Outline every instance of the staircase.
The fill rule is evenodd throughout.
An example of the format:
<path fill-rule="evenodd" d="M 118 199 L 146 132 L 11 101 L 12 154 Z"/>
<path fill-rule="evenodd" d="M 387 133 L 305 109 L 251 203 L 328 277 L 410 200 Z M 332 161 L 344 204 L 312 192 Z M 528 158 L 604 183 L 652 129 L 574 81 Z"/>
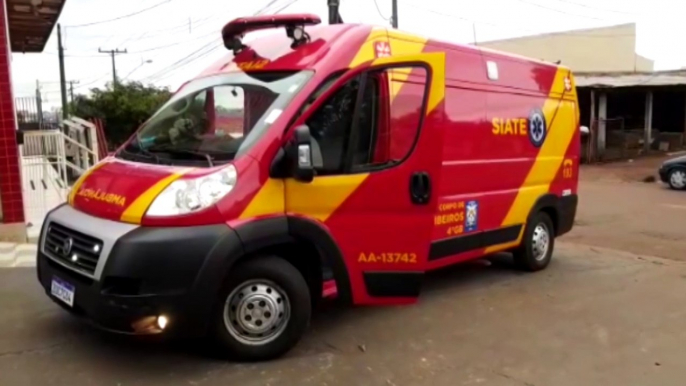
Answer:
<path fill-rule="evenodd" d="M 44 130 L 22 131 L 19 148 L 21 160 L 22 185 L 27 226 L 27 232 L 30 242 L 34 242 L 38 239 L 41 226 L 47 212 L 65 201 L 72 185 L 84 172 L 101 160 L 102 149 L 101 145 L 102 139 L 95 124 L 77 117 L 71 117 L 62 122 L 59 128 Z"/>

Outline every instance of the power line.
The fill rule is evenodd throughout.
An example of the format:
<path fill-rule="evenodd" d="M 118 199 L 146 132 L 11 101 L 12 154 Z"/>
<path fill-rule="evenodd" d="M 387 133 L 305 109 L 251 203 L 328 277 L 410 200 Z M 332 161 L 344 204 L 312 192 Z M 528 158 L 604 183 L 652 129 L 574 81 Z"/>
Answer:
<path fill-rule="evenodd" d="M 384 16 L 378 4 L 377 0 L 373 0 L 373 1 L 378 13 L 384 20 L 388 21 L 391 19 L 389 18 Z"/>
<path fill-rule="evenodd" d="M 189 55 L 153 74 L 145 78 L 144 81 L 159 81 L 168 77 L 171 72 L 188 65 L 208 55 L 218 48 L 219 48 L 223 45 L 218 45 L 214 47 L 210 46 L 215 42 L 211 41 Z M 278 3 L 279 0 L 272 0 L 263 7 L 254 13 L 253 16 L 256 16 L 265 11 L 270 7 Z M 290 2 L 273 13 L 275 14 L 283 10 L 300 0 L 290 0 Z"/>
<path fill-rule="evenodd" d="M 629 12 L 628 12 L 612 9 L 603 8 L 595 7 L 585 4 L 572 1 L 568 0 L 556 0 L 563 3 L 565 3 L 572 4 L 578 6 L 594 10 L 598 10 L 600 11 L 616 13 L 620 14 L 631 15 L 635 16 L 637 14 Z"/>
<path fill-rule="evenodd" d="M 216 44 L 213 40 L 206 44 L 186 57 L 182 58 L 159 71 L 143 79 L 142 81 L 160 81 L 169 77 L 173 71 L 177 70 L 190 64 L 210 54 L 219 48 L 223 47 L 223 44 L 211 45 Z M 252 15 L 257 17 L 261 12 L 265 12 L 269 7 L 277 4 L 279 0 L 272 0 L 267 4 Z M 284 10 L 300 0 L 291 0 L 273 13 L 276 14 Z"/>
<path fill-rule="evenodd" d="M 176 73 L 175 71 L 201 59 L 212 53 L 218 49 L 224 47 L 221 45 L 217 45 L 201 53 L 195 57 L 188 60 L 182 63 L 178 63 L 174 68 L 169 69 L 161 74 L 157 75 L 152 79 L 147 81 L 159 82 L 168 78 Z"/>
<path fill-rule="evenodd" d="M 276 14 L 277 14 L 282 11 L 291 6 L 300 0 L 291 0 L 290 3 L 289 3 L 281 8 L 280 8 L 273 13 Z"/>
<path fill-rule="evenodd" d="M 184 28 L 183 29 L 187 28 L 188 22 L 181 24 L 153 30 L 147 30 L 147 32 L 166 32 L 175 30 Z M 103 35 L 99 34 L 95 35 L 87 34 L 80 34 L 78 37 L 84 40 L 91 40 L 102 39 L 107 38 L 112 36 L 112 34 Z M 212 16 L 196 20 L 192 20 L 192 22 L 200 22 L 209 19 L 217 18 L 221 15 Z M 153 38 L 151 37 L 162 35 L 167 33 L 159 33 L 161 34 L 147 35 L 145 36 Z"/>
<path fill-rule="evenodd" d="M 272 6 L 280 0 L 270 0 L 266 5 L 256 12 L 255 13 L 254 15 L 260 15 L 264 13 L 262 12 L 266 12 L 267 9 Z"/>
<path fill-rule="evenodd" d="M 79 86 L 74 88 L 77 90 L 85 88 L 99 82 L 109 75 L 109 73 L 104 73 L 96 79 L 87 83 L 82 84 Z"/>
<path fill-rule="evenodd" d="M 133 36 L 129 36 L 126 40 L 118 45 L 122 46 L 127 43 L 134 44 L 143 40 L 156 39 L 160 36 L 163 36 L 168 39 L 168 38 L 185 34 L 187 30 L 190 36 L 194 33 L 188 29 L 193 25 L 193 20 L 189 20 L 187 23 L 163 30 L 158 30 L 158 33 L 150 35 L 149 32 L 155 32 L 153 31 L 146 31 L 137 38 L 133 40 Z M 224 16 L 222 15 L 216 15 L 196 20 L 193 28 L 199 31 L 201 27 L 205 25 L 209 22 Z M 159 32 L 160 31 L 168 31 L 166 32 Z M 213 31 L 214 34 L 217 31 Z"/>
<path fill-rule="evenodd" d="M 163 49 L 173 47 L 177 47 L 180 45 L 192 42 L 215 34 L 218 32 L 215 31 L 199 36 L 180 42 L 176 42 L 164 45 L 151 47 L 135 51 L 130 51 L 127 53 L 133 54 L 144 53 Z M 92 54 L 65 54 L 65 57 L 82 58 L 102 58 L 102 55 Z M 53 55 L 57 55 L 57 53 L 49 51 L 45 51 L 42 53 Z"/>
<path fill-rule="evenodd" d="M 84 27 L 112 22 L 138 15 L 161 6 L 173 0 L 165 0 L 161 2 L 144 9 L 125 15 L 120 16 L 112 19 L 104 20 L 100 21 L 81 24 L 66 26 L 68 28 L 77 28 Z"/>
<path fill-rule="evenodd" d="M 523 27 L 509 24 L 499 24 L 466 18 L 464 17 L 446 13 L 407 2 L 403 3 L 414 8 L 448 18 L 461 20 L 466 22 L 493 26 L 494 27 L 513 30 L 526 31 L 537 35 L 548 34 L 547 33 Z M 635 36 L 632 33 L 600 35 L 573 31 L 555 32 L 549 34 L 562 33 L 567 33 L 571 37 L 598 38 L 603 38 L 624 37 Z"/>
<path fill-rule="evenodd" d="M 527 0 L 517 0 L 520 2 L 538 7 L 544 9 L 549 10 L 570 16 L 586 18 L 596 20 L 603 21 L 607 21 L 607 20 L 590 16 L 586 15 L 582 15 L 578 14 L 570 13 L 566 11 L 551 7 L 545 6 L 541 4 Z"/>
<path fill-rule="evenodd" d="M 153 80 L 165 74 L 191 62 L 209 53 L 208 51 L 201 53 L 204 50 L 206 50 L 212 46 L 212 44 L 217 44 L 212 40 L 195 51 L 188 55 L 178 60 L 170 65 L 147 77 L 143 80 L 148 81 Z M 200 56 L 194 58 L 194 55 L 198 55 L 200 52 Z"/>
<path fill-rule="evenodd" d="M 183 44 L 198 40 L 204 38 L 208 37 L 212 35 L 216 35 L 217 33 L 218 32 L 214 31 L 213 32 L 200 36 L 188 40 L 183 42 L 177 42 L 169 44 L 145 49 L 136 51 L 131 51 L 130 53 L 134 54 L 139 53 L 144 53 L 158 50 L 173 47 L 177 47 L 181 44 Z"/>

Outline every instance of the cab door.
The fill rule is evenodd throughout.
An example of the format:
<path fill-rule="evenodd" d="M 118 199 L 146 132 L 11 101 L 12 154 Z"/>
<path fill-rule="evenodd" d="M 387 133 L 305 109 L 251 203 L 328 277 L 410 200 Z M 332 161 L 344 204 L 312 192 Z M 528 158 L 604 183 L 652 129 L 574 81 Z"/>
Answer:
<path fill-rule="evenodd" d="M 288 178 L 285 183 L 285 206 L 287 214 L 307 218 L 325 228 L 339 249 L 347 271 L 354 304 L 397 304 L 414 302 L 418 296 L 430 246 L 434 214 L 437 203 L 436 186 L 440 178 L 441 167 L 445 85 L 445 53 L 429 53 L 409 56 L 380 58 L 344 73 L 292 126 L 308 125 L 313 145 L 313 161 L 316 175 L 311 182 L 301 182 Z"/>

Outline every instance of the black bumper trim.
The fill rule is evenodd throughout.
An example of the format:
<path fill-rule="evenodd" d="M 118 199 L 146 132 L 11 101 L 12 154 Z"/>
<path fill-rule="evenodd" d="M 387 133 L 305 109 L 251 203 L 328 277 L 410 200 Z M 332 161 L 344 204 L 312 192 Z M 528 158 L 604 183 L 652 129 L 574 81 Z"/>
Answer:
<path fill-rule="evenodd" d="M 418 297 L 419 295 L 424 274 L 423 272 L 364 272 L 363 275 L 368 294 L 373 297 Z"/>
<path fill-rule="evenodd" d="M 429 252 L 429 261 L 437 260 L 462 253 L 478 249 L 515 241 L 517 240 L 522 229 L 522 225 L 516 225 L 488 231 L 483 231 L 471 234 L 439 240 L 432 243 Z"/>

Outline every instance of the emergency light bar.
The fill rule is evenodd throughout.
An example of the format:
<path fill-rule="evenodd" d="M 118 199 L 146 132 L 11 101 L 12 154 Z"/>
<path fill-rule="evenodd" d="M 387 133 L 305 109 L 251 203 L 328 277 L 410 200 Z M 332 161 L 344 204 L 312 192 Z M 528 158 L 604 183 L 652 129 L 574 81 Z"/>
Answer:
<path fill-rule="evenodd" d="M 292 14 L 290 15 L 281 15 L 261 16 L 238 18 L 226 24 L 222 30 L 222 37 L 226 48 L 231 50 L 236 54 L 247 47 L 242 43 L 242 38 L 249 32 L 282 27 L 286 27 L 287 36 L 293 39 L 295 46 L 309 40 L 309 36 L 304 32 L 304 26 L 309 25 L 316 25 L 321 23 L 321 19 L 317 15 L 309 14 Z"/>

